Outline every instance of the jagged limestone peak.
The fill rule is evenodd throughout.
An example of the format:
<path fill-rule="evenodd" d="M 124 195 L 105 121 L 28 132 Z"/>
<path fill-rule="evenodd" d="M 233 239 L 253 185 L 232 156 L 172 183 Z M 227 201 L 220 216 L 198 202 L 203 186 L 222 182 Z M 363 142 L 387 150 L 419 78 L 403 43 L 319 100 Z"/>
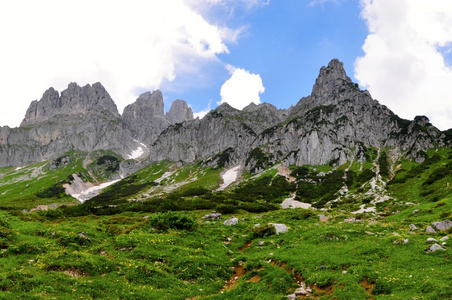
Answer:
<path fill-rule="evenodd" d="M 192 110 L 187 104 L 184 100 L 175 100 L 172 104 L 170 109 L 167 115 L 167 117 L 171 124 L 179 123 L 183 122 L 187 120 L 193 120 L 193 112 Z"/>
<path fill-rule="evenodd" d="M 80 87 L 77 83 L 70 83 L 67 89 L 61 92 L 61 96 L 54 88 L 50 88 L 44 92 L 44 93 L 40 101 L 36 100 L 31 103 L 20 126 L 26 126 L 42 122 L 48 120 L 56 115 L 72 115 L 81 113 L 84 114 L 94 111 L 100 111 L 105 110 L 110 112 L 115 117 L 119 117 L 119 114 L 116 105 L 101 83 L 96 83 L 92 85 L 85 85 L 84 87 Z"/>
<path fill-rule="evenodd" d="M 346 89 L 346 86 L 353 85 L 352 81 L 347 75 L 344 68 L 343 63 L 336 59 L 332 59 L 326 68 L 323 66 L 320 70 L 319 75 L 313 87 L 311 96 L 318 98 L 330 97 L 342 92 Z"/>

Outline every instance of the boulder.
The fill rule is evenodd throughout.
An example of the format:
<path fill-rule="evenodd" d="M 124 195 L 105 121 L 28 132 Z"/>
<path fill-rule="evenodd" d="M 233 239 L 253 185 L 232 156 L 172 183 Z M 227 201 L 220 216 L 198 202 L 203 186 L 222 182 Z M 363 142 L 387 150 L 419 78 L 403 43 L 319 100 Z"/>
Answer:
<path fill-rule="evenodd" d="M 441 222 L 435 222 L 431 224 L 436 227 L 439 230 L 450 230 L 448 229 L 452 227 L 452 223 L 450 220 L 446 220 Z"/>
<path fill-rule="evenodd" d="M 435 229 L 431 226 L 428 226 L 425 231 L 428 233 L 436 233 Z"/>
<path fill-rule="evenodd" d="M 221 213 L 218 213 L 214 211 L 209 214 L 202 217 L 202 219 L 203 219 L 220 220 L 222 215 Z"/>
<path fill-rule="evenodd" d="M 444 242 L 445 241 L 449 239 L 449 236 L 445 236 L 441 238 L 440 241 Z"/>
<path fill-rule="evenodd" d="M 446 250 L 438 244 L 436 243 L 432 245 L 427 252 L 434 252 L 439 250 L 444 251 Z"/>
<path fill-rule="evenodd" d="M 411 230 L 416 231 L 419 229 L 413 224 L 410 224 L 409 226 Z"/>
<path fill-rule="evenodd" d="M 233 216 L 231 218 L 225 221 L 224 221 L 223 225 L 230 226 L 237 225 L 239 221 L 237 217 Z"/>
<path fill-rule="evenodd" d="M 276 230 L 276 232 L 277 234 L 282 233 L 284 233 L 288 231 L 288 227 L 284 224 L 271 223 L 267 223 L 274 226 Z"/>

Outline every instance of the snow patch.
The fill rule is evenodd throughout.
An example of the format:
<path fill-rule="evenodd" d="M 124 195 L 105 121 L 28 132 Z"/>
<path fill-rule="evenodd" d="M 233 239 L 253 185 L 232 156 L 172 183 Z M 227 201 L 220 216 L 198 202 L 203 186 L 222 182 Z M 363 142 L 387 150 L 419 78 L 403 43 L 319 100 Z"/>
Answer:
<path fill-rule="evenodd" d="M 129 156 L 128 154 L 128 159 L 136 159 L 140 157 L 142 154 L 143 156 L 144 151 L 142 147 L 138 147 L 137 149 L 133 150 L 131 154 Z"/>
<path fill-rule="evenodd" d="M 118 179 L 116 180 L 111 181 L 95 186 L 93 186 L 85 190 L 84 190 L 77 194 L 72 194 L 70 195 L 83 203 L 83 202 L 92 198 L 100 193 L 100 191 L 113 184 L 117 182 L 122 179 Z"/>
<path fill-rule="evenodd" d="M 136 142 L 140 144 L 142 146 L 138 146 L 137 149 L 133 150 L 129 156 L 128 154 L 128 159 L 136 159 L 140 157 L 144 154 L 147 147 L 146 145 L 138 141 L 139 140 L 133 140 Z"/>
<path fill-rule="evenodd" d="M 241 166 L 239 165 L 228 170 L 224 173 L 221 176 L 223 180 L 223 182 L 218 189 L 219 190 L 223 190 L 235 181 L 237 180 L 238 176 L 239 170 Z"/>

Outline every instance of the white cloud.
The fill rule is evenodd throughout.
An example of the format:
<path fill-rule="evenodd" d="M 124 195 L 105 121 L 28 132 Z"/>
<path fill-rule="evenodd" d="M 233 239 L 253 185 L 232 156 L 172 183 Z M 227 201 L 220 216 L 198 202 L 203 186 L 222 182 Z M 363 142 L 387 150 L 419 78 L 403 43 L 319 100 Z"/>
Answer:
<path fill-rule="evenodd" d="M 194 112 L 194 114 L 193 114 L 195 119 L 197 118 L 201 119 L 211 111 L 211 101 L 212 103 L 211 99 L 208 103 L 207 107 L 203 110 L 198 112 Z"/>
<path fill-rule="evenodd" d="M 442 129 L 452 128 L 452 94 L 449 89 L 452 81 L 452 68 L 445 61 L 443 54 L 450 50 L 450 44 L 452 40 L 452 5 L 449 0 L 432 0 L 427 2 L 422 0 L 402 0 L 398 1 L 388 0 L 361 0 L 362 10 L 362 16 L 366 21 L 370 32 L 363 46 L 364 56 L 357 59 L 355 63 L 355 76 L 361 85 L 369 89 L 373 96 L 402 117 L 412 119 L 417 115 L 426 115 L 434 125 Z"/>
<path fill-rule="evenodd" d="M 226 102 L 233 107 L 237 109 L 242 109 L 252 102 L 256 104 L 260 104 L 260 98 L 259 94 L 263 93 L 265 89 L 263 85 L 262 80 L 259 74 L 252 74 L 248 71 L 244 69 L 227 66 L 232 76 L 222 85 L 220 93 L 221 97 L 221 101 L 217 104 L 221 104 Z"/>
<path fill-rule="evenodd" d="M 0 125 L 18 126 L 31 100 L 40 98 L 43 92 L 51 86 L 60 91 L 66 88 L 68 83 L 74 81 L 81 85 L 99 81 L 103 83 L 121 110 L 126 105 L 135 100 L 137 91 L 152 90 L 160 87 L 163 82 L 172 81 L 180 74 L 198 72 L 200 67 L 208 63 L 219 63 L 218 54 L 228 53 L 227 43 L 235 43 L 240 31 L 211 24 L 186 1 L 182 0 L 153 1 L 137 0 L 127 2 L 115 0 L 82 0 L 75 2 L 56 0 L 20 0 L 16 1 L 1 1 L 0 6 L 0 80 L 2 87 L 0 91 L 0 102 L 2 106 L 0 113 Z"/>

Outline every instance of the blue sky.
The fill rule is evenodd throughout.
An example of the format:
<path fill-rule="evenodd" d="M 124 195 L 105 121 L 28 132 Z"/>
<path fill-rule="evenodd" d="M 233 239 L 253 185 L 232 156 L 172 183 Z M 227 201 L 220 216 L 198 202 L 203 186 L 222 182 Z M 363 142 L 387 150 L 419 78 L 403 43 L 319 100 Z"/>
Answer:
<path fill-rule="evenodd" d="M 218 55 L 223 64 L 228 64 L 247 70 L 251 73 L 260 75 L 266 91 L 260 95 L 260 101 L 270 103 L 279 108 L 286 108 L 297 103 L 300 98 L 309 95 L 320 68 L 328 63 L 332 58 L 338 58 L 343 62 L 349 76 L 353 79 L 353 64 L 356 57 L 363 54 L 362 46 L 367 35 L 367 29 L 364 21 L 360 16 L 360 9 L 356 1 L 346 1 L 339 3 L 333 3 L 309 5 L 310 1 L 290 0 L 270 1 L 268 5 L 236 13 L 229 21 L 230 26 L 247 26 L 235 44 L 229 45 L 229 54 Z M 174 86 L 183 85 L 185 78 L 176 79 L 162 86 L 163 91 L 169 104 L 172 99 L 181 98 L 190 102 L 196 112 L 205 109 L 207 103 L 211 100 L 211 108 L 216 107 L 216 103 L 221 100 L 219 92 L 223 83 L 231 76 L 223 66 L 219 65 L 217 70 L 209 71 L 216 75 L 209 79 L 209 86 L 193 86 L 188 89 L 172 90 Z"/>
<path fill-rule="evenodd" d="M 0 125 L 18 126 L 32 100 L 39 100 L 46 89 L 53 87 L 61 92 L 71 81 L 82 85 L 102 82 L 120 110 L 135 100 L 141 92 L 159 89 L 163 92 L 166 111 L 174 99 L 185 99 L 199 117 L 224 101 L 239 109 L 252 102 L 258 103 L 267 102 L 279 108 L 286 108 L 297 103 L 300 98 L 309 95 L 320 68 L 334 58 L 343 61 L 348 75 L 364 89 L 368 89 L 374 98 L 404 118 L 412 119 L 417 115 L 427 115 L 434 125 L 444 130 L 452 127 L 452 94 L 449 87 L 452 80 L 452 2 L 448 0 L 375 0 L 170 0 L 162 1 L 136 0 L 128 2 L 117 0 L 80 0 L 76 3 L 66 0 L 20 0 L 0 2 L 0 105 Z"/>

